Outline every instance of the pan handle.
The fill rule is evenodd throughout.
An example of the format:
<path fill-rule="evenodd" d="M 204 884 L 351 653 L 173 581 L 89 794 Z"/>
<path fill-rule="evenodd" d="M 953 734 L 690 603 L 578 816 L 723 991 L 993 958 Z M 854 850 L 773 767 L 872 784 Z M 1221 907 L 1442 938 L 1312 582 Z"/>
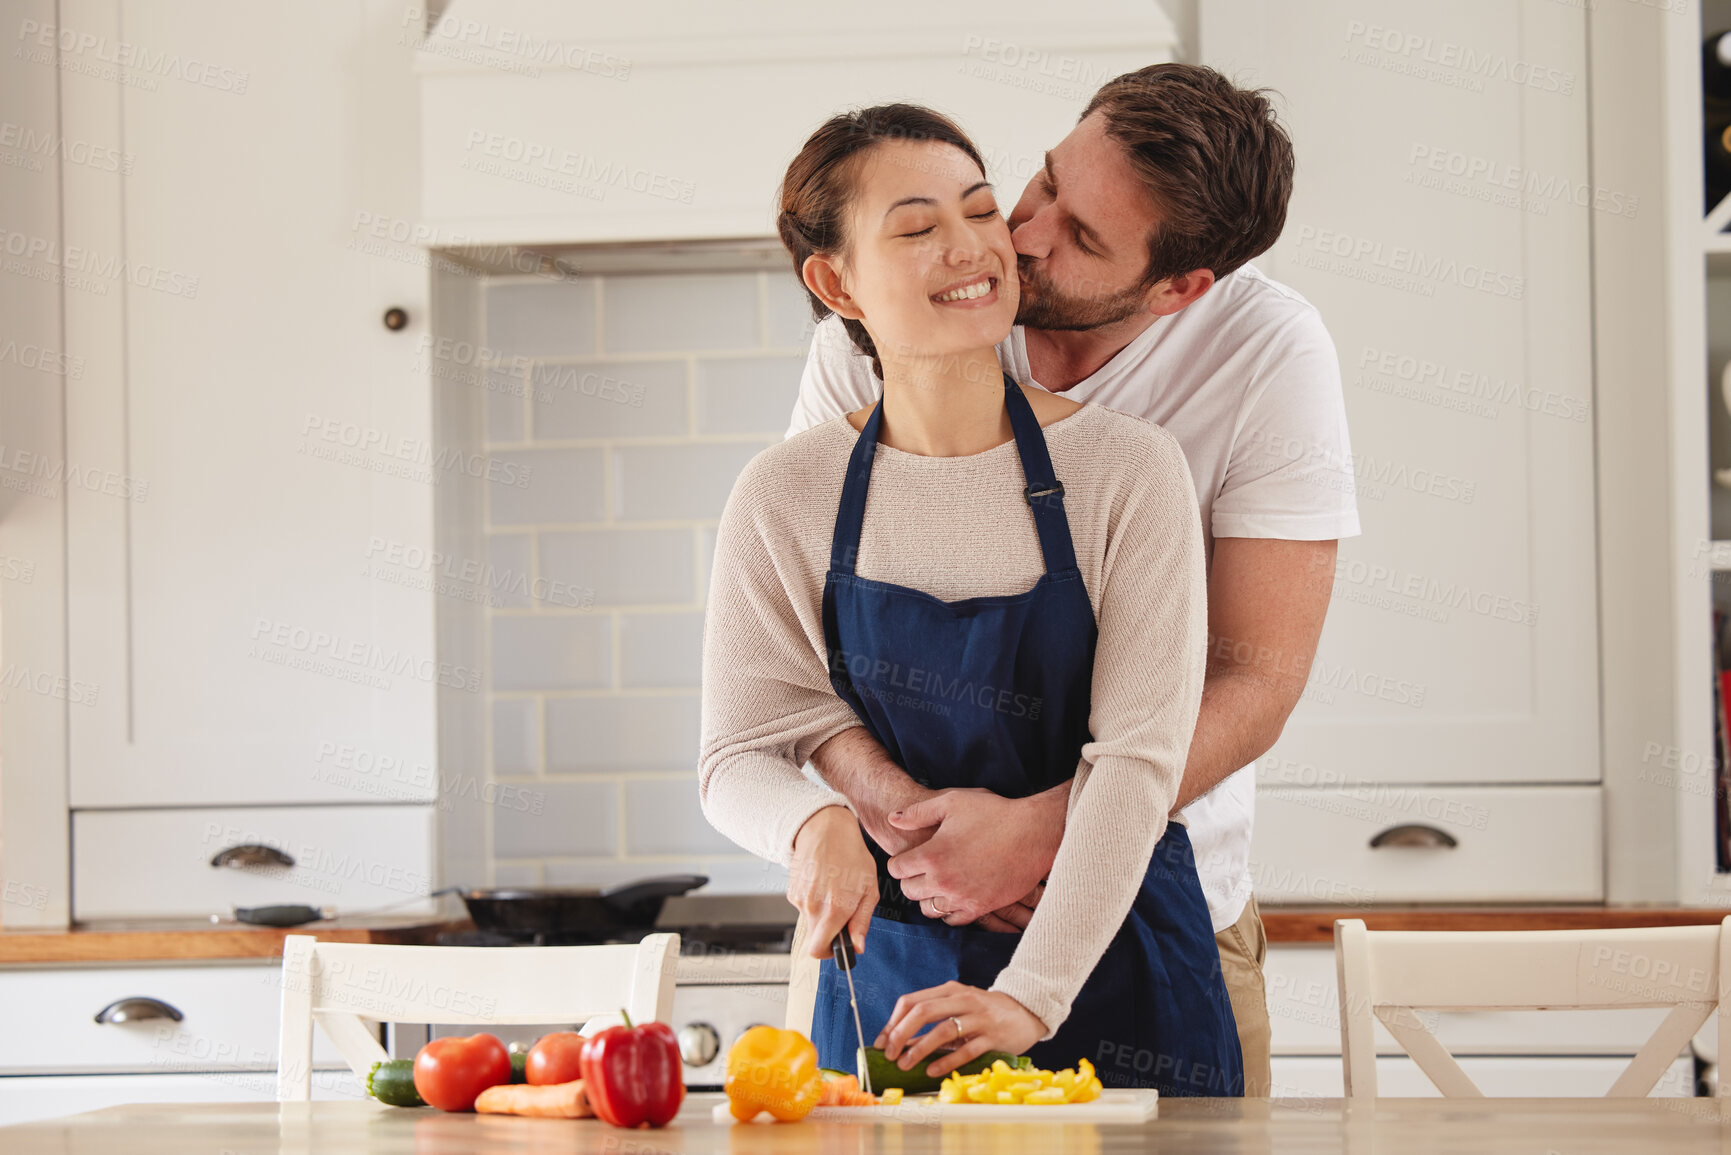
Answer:
<path fill-rule="evenodd" d="M 692 874 L 676 874 L 656 877 L 619 885 L 602 891 L 600 897 L 613 910 L 628 915 L 644 904 L 683 894 L 707 884 L 709 880 L 707 876 Z"/>

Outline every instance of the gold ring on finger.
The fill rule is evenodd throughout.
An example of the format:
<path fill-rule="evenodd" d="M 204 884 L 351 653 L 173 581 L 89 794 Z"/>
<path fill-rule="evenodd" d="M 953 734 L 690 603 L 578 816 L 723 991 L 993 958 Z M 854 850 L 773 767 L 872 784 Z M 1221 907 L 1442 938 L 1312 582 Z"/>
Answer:
<path fill-rule="evenodd" d="M 958 1017 L 951 1016 L 950 1020 L 954 1026 L 956 1031 L 956 1038 L 955 1042 L 958 1044 L 962 1042 L 964 1037 L 964 1032 Z"/>

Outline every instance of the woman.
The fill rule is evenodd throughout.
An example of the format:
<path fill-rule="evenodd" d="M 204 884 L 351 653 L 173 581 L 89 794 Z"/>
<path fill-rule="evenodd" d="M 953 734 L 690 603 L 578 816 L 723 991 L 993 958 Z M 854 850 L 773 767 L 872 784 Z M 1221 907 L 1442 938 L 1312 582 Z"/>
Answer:
<path fill-rule="evenodd" d="M 1200 702 L 1206 630 L 1201 532 L 1192 481 L 1175 439 L 1146 421 L 1017 385 L 1000 371 L 993 347 L 1009 333 L 1018 300 L 1017 258 L 976 149 L 953 123 L 926 109 L 895 104 L 837 117 L 818 129 L 789 167 L 781 192 L 780 230 L 819 318 L 836 311 L 885 386 L 876 406 L 826 422 L 760 454 L 741 472 L 719 527 L 706 625 L 700 790 L 708 820 L 744 848 L 794 867 L 789 894 L 814 926 L 846 926 L 859 956 L 854 976 L 867 1043 L 940 1076 L 989 1049 L 1029 1054 L 1044 1067 L 1093 1061 L 1108 1084 L 1154 1086 L 1169 1094 L 1240 1095 L 1242 1060 L 1207 912 L 1182 825 L 1167 823 Z M 949 926 L 907 903 L 841 796 L 800 772 L 811 751 L 841 730 L 863 724 L 913 777 L 932 787 L 974 787 L 1020 798 L 1075 778 L 1063 841 L 1038 907 L 1022 934 Z M 823 1065 L 852 1070 L 856 1042 L 845 982 L 824 962 L 813 1031 Z"/>

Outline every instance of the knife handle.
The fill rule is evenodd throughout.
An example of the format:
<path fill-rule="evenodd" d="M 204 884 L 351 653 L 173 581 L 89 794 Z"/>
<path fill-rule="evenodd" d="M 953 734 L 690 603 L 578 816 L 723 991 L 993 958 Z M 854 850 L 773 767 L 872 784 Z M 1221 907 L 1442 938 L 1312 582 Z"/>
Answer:
<path fill-rule="evenodd" d="M 844 971 L 851 971 L 855 967 L 856 957 L 850 937 L 845 929 L 836 936 L 832 944 L 832 956 L 837 966 Z"/>

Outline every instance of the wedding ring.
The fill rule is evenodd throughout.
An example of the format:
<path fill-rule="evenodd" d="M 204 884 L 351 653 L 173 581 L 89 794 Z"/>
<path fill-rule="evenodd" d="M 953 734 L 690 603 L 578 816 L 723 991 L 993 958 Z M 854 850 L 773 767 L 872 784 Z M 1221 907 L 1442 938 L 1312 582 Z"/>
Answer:
<path fill-rule="evenodd" d="M 937 904 L 938 896 L 933 896 L 930 900 L 934 909 L 940 917 L 947 913 L 941 909 Z"/>
<path fill-rule="evenodd" d="M 955 1027 L 956 1031 L 956 1043 L 962 1043 L 964 1033 L 958 1018 L 953 1016 L 949 1019 Z"/>

